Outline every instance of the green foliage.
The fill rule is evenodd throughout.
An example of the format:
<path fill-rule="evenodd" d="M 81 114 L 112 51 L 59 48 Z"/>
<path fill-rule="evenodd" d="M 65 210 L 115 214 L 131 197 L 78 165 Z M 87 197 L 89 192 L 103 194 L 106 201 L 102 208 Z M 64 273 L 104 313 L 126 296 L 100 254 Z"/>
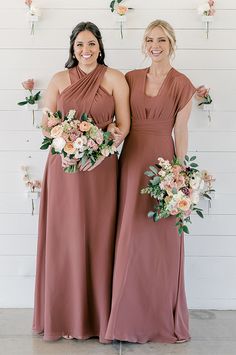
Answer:
<path fill-rule="evenodd" d="M 40 148 L 42 150 L 46 150 L 52 143 L 53 139 L 48 137 L 45 137 L 43 140 L 42 144 Z"/>

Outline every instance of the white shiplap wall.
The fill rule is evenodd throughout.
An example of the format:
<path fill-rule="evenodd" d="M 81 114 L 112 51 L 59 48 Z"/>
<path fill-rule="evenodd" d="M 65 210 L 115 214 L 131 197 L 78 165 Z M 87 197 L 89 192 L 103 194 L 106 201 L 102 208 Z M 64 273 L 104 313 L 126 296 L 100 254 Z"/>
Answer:
<path fill-rule="evenodd" d="M 174 66 L 189 76 L 196 86 L 205 83 L 211 87 L 211 94 L 215 101 L 212 126 L 208 126 L 207 115 L 194 106 L 190 124 L 190 153 L 196 152 L 202 168 L 208 168 L 216 177 L 216 197 L 210 210 L 203 221 L 194 216 L 191 229 L 192 235 L 186 238 L 186 283 L 189 308 L 236 309 L 236 184 L 236 20 L 236 0 L 220 0 L 216 2 L 217 10 L 208 41 L 206 40 L 201 21 L 196 10 L 199 0 L 146 0 L 127 0 L 127 4 L 136 9 L 129 12 L 123 40 L 120 39 L 119 29 L 109 10 L 109 0 L 39 0 L 34 2 L 42 11 L 42 17 L 36 25 L 35 35 L 30 37 L 24 1 L 14 0 L 10 2 L 0 2 L 0 167 L 0 307 L 31 307 L 33 303 L 33 296 L 38 215 L 32 216 L 30 202 L 24 197 L 25 190 L 20 169 L 20 165 L 30 165 L 36 178 L 42 177 L 46 154 L 39 150 L 41 139 L 40 131 L 33 127 L 30 113 L 19 108 L 16 104 L 26 94 L 19 84 L 24 80 L 32 77 L 37 80 L 37 88 L 44 92 L 48 82 L 53 73 L 62 69 L 67 57 L 69 37 L 72 28 L 80 21 L 87 20 L 93 21 L 102 29 L 108 64 L 125 72 L 132 69 L 146 66 L 139 49 L 144 28 L 148 23 L 156 18 L 161 18 L 170 22 L 176 30 L 178 45 Z M 38 110 L 36 117 L 39 123 L 41 114 Z"/>

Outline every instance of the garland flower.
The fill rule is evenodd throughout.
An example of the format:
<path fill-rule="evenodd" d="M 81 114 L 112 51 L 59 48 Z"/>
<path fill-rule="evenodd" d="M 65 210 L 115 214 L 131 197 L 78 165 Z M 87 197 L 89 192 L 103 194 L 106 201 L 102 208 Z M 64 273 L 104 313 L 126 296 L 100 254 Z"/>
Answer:
<path fill-rule="evenodd" d="M 29 79 L 21 83 L 24 89 L 29 91 L 30 95 L 26 97 L 24 101 L 21 101 L 17 103 L 20 106 L 28 105 L 29 109 L 31 104 L 32 106 L 32 112 L 33 120 L 33 124 L 34 126 L 35 118 L 35 113 L 34 115 L 35 106 L 32 105 L 37 105 L 37 103 L 40 99 L 41 98 L 40 93 L 40 91 L 33 95 L 33 91 L 34 87 L 35 84 L 34 79 Z"/>
<path fill-rule="evenodd" d="M 23 180 L 25 184 L 28 188 L 30 193 L 32 194 L 37 192 L 38 193 L 40 192 L 41 186 L 41 181 L 39 180 L 34 180 L 30 177 L 29 168 L 28 166 L 22 166 L 21 168 L 24 174 L 23 176 Z M 34 205 L 34 200 L 35 199 L 31 198 L 32 210 L 32 215 L 34 215 L 35 206 Z"/>
<path fill-rule="evenodd" d="M 112 0 L 110 4 L 110 9 L 112 13 L 116 13 L 118 17 L 118 20 L 120 24 L 120 31 L 121 39 L 123 39 L 123 22 L 125 22 L 126 18 L 126 14 L 130 8 L 129 8 L 126 6 L 121 4 L 123 0 Z"/>
<path fill-rule="evenodd" d="M 191 223 L 190 217 L 192 212 L 196 212 L 199 217 L 204 218 L 202 211 L 198 206 L 199 200 L 201 196 L 211 200 L 211 193 L 215 191 L 212 187 L 213 177 L 206 171 L 200 171 L 197 169 L 198 165 L 195 161 L 196 156 L 190 157 L 186 155 L 183 165 L 176 157 L 170 162 L 162 158 L 158 158 L 158 163 L 154 166 L 150 166 L 148 171 L 144 174 L 149 177 L 148 185 L 140 191 L 143 194 L 147 194 L 155 199 L 153 210 L 148 213 L 148 217 L 153 219 L 156 222 L 163 218 L 167 218 L 170 216 L 175 216 L 179 235 L 182 235 L 182 232 L 189 233 L 186 223 Z"/>
<path fill-rule="evenodd" d="M 204 85 L 202 85 L 198 87 L 196 92 L 195 97 L 200 103 L 199 102 L 198 106 L 204 105 L 208 105 L 210 106 L 205 106 L 208 112 L 209 123 L 210 121 L 211 123 L 211 112 L 210 108 L 213 101 L 209 93 L 210 89 L 211 88 L 208 88 Z"/>
<path fill-rule="evenodd" d="M 40 10 L 34 6 L 33 7 L 32 0 L 25 0 L 25 4 L 28 8 L 28 12 L 27 12 L 31 28 L 30 34 L 33 35 L 34 35 L 35 29 L 35 22 L 38 21 L 39 18 L 41 14 Z"/>
<path fill-rule="evenodd" d="M 208 40 L 209 34 L 209 22 L 213 20 L 213 16 L 214 16 L 216 11 L 215 6 L 215 1 L 213 0 L 208 0 L 200 5 L 198 8 L 198 14 L 202 16 L 202 21 L 206 23 L 206 36 Z"/>

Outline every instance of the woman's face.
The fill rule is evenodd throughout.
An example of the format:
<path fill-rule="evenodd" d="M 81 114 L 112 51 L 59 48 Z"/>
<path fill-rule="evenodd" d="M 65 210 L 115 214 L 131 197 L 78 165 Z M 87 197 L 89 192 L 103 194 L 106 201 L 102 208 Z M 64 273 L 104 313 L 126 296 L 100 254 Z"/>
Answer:
<path fill-rule="evenodd" d="M 96 63 L 97 63 L 97 59 L 99 55 L 100 50 L 98 41 L 91 31 L 86 30 L 81 32 L 77 35 L 77 36 L 74 43 L 74 54 L 76 58 L 81 65 L 88 65 L 90 66 Z"/>
<path fill-rule="evenodd" d="M 169 61 L 170 47 L 169 39 L 168 38 L 163 30 L 159 27 L 155 27 L 148 35 L 146 38 L 145 45 L 146 52 L 153 62 L 156 62 Z"/>

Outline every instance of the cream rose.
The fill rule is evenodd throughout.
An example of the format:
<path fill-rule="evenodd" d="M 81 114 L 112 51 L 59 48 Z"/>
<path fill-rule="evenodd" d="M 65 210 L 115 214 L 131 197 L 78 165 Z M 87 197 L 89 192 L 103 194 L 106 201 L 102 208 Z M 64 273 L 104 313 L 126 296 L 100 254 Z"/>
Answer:
<path fill-rule="evenodd" d="M 71 142 L 67 142 L 65 146 L 64 147 L 64 151 L 68 154 L 74 154 L 76 150 L 76 148 L 75 148 L 73 143 Z"/>
<path fill-rule="evenodd" d="M 54 147 L 55 151 L 61 153 L 61 152 L 64 147 L 66 143 L 66 142 L 62 137 L 58 137 L 54 139 L 52 145 Z"/>
<path fill-rule="evenodd" d="M 56 138 L 61 136 L 63 132 L 63 127 L 60 125 L 53 127 L 50 133 L 50 134 L 52 138 Z"/>

